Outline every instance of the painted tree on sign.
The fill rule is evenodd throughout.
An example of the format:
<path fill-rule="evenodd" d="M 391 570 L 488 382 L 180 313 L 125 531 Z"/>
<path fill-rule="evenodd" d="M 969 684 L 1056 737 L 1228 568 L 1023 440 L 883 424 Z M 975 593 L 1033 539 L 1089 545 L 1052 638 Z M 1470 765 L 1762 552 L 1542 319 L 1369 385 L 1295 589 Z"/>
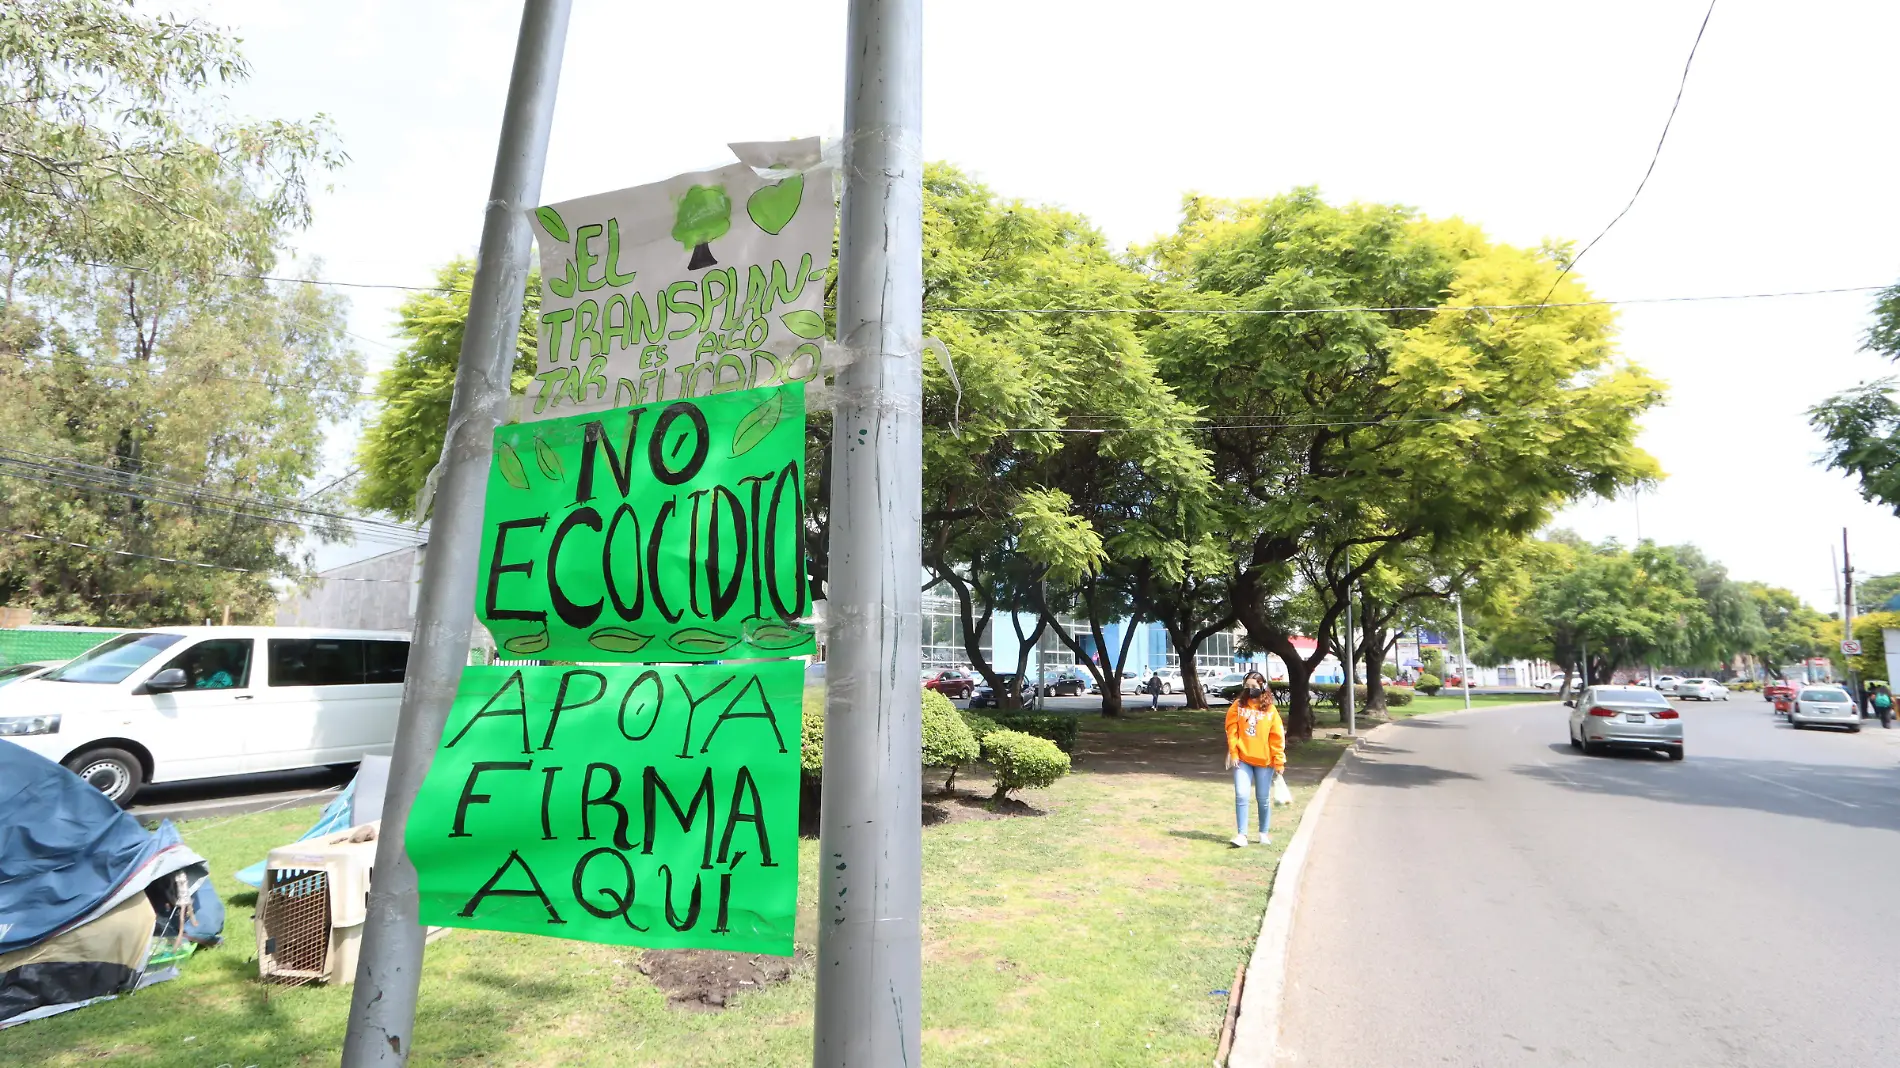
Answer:
<path fill-rule="evenodd" d="M 693 253 L 687 269 L 696 270 L 716 265 L 717 261 L 710 250 L 709 243 L 727 234 L 730 226 L 731 202 L 722 186 L 694 186 L 689 188 L 678 204 L 672 237 Z"/>

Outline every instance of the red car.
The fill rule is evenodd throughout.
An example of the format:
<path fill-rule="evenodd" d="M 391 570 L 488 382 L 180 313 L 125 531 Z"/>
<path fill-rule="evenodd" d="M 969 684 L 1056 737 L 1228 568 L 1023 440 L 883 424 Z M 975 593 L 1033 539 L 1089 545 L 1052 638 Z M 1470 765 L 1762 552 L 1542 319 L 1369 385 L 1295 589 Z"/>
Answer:
<path fill-rule="evenodd" d="M 1765 700 L 1772 702 L 1777 713 L 1785 712 L 1792 703 L 1798 687 L 1793 681 L 1782 680 L 1780 681 L 1770 681 L 1764 684 L 1762 692 Z"/>
<path fill-rule="evenodd" d="M 923 684 L 924 688 L 937 691 L 951 699 L 963 699 L 971 696 L 976 686 L 975 676 L 952 669 L 945 669 L 926 675 Z"/>

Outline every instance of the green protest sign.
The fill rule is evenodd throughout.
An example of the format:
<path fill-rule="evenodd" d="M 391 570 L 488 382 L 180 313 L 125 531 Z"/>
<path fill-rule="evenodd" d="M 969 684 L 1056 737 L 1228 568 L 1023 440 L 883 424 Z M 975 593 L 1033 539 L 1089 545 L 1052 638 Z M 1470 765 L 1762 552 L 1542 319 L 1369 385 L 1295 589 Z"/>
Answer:
<path fill-rule="evenodd" d="M 418 873 L 422 924 L 510 931 L 625 945 L 719 949 L 789 955 L 793 950 L 802 664 L 784 660 L 737 665 L 480 666 L 466 669 L 441 743 L 409 817 L 405 845 Z"/>
<path fill-rule="evenodd" d="M 815 650 L 811 629 L 797 621 L 809 608 L 803 552 L 805 416 L 804 384 L 792 384 L 498 427 L 486 498 L 477 614 L 508 656 L 566 660 L 698 661 L 796 656 Z"/>

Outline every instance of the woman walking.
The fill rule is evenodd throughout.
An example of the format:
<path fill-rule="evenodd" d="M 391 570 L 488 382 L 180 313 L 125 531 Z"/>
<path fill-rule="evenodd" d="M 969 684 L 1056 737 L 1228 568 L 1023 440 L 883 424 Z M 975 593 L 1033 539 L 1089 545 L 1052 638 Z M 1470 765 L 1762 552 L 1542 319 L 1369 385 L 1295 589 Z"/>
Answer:
<path fill-rule="evenodd" d="M 1227 712 L 1225 724 L 1228 751 L 1226 767 L 1233 772 L 1236 796 L 1237 833 L 1230 842 L 1236 847 L 1247 846 L 1248 791 L 1251 786 L 1258 813 L 1258 843 L 1270 844 L 1271 795 L 1275 776 L 1283 771 L 1285 764 L 1285 731 L 1264 676 L 1255 670 L 1244 677 L 1242 690 Z"/>

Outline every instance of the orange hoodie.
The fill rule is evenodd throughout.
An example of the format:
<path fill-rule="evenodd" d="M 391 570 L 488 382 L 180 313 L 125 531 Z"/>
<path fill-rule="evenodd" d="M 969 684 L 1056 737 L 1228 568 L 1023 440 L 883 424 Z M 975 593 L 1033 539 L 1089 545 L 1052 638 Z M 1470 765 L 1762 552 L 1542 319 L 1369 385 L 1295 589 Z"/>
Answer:
<path fill-rule="evenodd" d="M 1270 766 L 1278 772 L 1285 767 L 1285 731 L 1283 722 L 1269 696 L 1264 696 L 1254 705 L 1255 721 L 1250 727 L 1248 717 L 1249 708 L 1245 698 L 1234 701 L 1226 715 L 1225 726 L 1229 753 L 1244 763 L 1256 766 Z"/>

